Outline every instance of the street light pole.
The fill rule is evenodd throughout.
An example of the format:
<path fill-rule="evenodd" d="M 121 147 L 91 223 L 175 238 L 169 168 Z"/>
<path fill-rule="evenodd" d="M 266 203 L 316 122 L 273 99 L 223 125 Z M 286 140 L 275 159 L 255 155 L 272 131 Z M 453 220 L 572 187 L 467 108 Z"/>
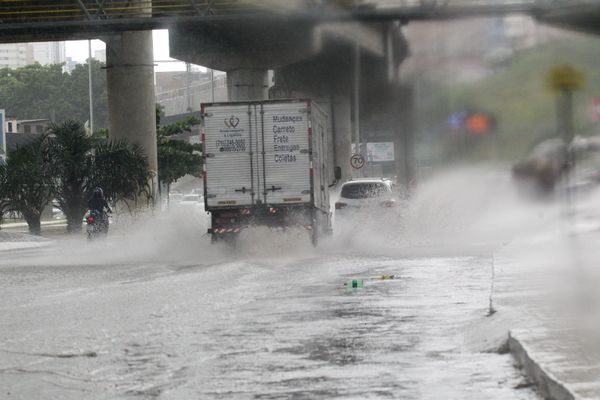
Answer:
<path fill-rule="evenodd" d="M 355 153 L 360 153 L 360 129 L 359 125 L 360 121 L 360 75 L 361 71 L 360 58 L 360 46 L 358 42 L 355 44 L 354 55 L 354 62 L 353 97 L 353 103 L 354 113 L 353 117 L 354 129 L 354 140 L 356 147 Z"/>
<path fill-rule="evenodd" d="M 94 126 L 93 103 L 93 85 L 92 62 L 92 47 L 91 40 L 88 40 L 88 50 L 89 56 L 88 60 L 89 90 L 89 111 L 90 117 L 89 115 L 90 131 L 93 136 L 94 130 Z"/>
<path fill-rule="evenodd" d="M 214 71 L 211 67 L 210 71 L 211 87 L 211 102 L 214 103 L 215 99 L 214 80 Z"/>
<path fill-rule="evenodd" d="M 192 109 L 192 105 L 191 84 L 191 64 L 188 62 L 186 62 L 186 85 L 187 103 L 187 107 L 186 111 L 191 113 Z"/>

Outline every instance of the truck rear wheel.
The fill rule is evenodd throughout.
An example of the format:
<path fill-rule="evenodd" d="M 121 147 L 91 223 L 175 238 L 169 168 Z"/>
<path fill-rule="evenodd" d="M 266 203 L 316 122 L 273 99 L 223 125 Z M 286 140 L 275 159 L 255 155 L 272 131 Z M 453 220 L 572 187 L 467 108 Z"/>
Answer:
<path fill-rule="evenodd" d="M 223 243 L 232 248 L 238 247 L 237 246 L 238 238 L 238 234 L 229 234 L 221 235 L 212 233 L 211 238 L 211 244 Z"/>

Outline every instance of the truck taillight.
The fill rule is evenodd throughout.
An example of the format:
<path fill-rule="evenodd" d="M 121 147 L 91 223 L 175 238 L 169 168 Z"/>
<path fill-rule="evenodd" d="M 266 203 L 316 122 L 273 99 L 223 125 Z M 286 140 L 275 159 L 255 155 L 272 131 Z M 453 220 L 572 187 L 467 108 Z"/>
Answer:
<path fill-rule="evenodd" d="M 338 210 L 343 208 L 347 206 L 347 203 L 341 202 L 339 202 L 339 201 L 335 203 L 335 209 Z"/>

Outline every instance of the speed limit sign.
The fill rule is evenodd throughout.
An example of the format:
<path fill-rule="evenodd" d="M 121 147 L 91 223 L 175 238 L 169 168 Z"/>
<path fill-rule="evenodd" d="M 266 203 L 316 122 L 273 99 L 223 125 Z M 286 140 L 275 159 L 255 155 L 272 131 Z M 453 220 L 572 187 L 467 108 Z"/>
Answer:
<path fill-rule="evenodd" d="M 359 169 L 363 167 L 365 163 L 365 161 L 364 157 L 360 154 L 353 154 L 350 159 L 350 162 L 351 166 L 355 169 Z"/>

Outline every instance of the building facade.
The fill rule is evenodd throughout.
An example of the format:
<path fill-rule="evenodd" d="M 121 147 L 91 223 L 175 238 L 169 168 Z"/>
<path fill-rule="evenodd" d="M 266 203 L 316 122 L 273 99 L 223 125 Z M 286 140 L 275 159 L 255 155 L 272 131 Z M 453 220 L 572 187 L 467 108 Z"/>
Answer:
<path fill-rule="evenodd" d="M 40 42 L 38 43 L 24 43 L 0 44 L 0 68 L 19 68 L 37 62 L 43 65 L 64 63 L 66 60 L 65 42 Z"/>

